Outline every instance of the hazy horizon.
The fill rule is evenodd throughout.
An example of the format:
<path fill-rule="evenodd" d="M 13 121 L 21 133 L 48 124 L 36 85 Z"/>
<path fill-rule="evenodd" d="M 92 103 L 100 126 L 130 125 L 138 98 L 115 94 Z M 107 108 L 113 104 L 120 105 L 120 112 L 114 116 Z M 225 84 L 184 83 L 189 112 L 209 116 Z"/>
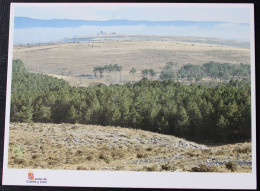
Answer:
<path fill-rule="evenodd" d="M 14 44 L 39 43 L 44 43 L 61 41 L 66 38 L 72 38 L 76 36 L 82 36 L 95 35 L 101 31 L 109 34 L 113 33 L 129 35 L 163 35 L 184 36 L 188 36 L 212 38 L 217 38 L 227 40 L 231 40 L 249 42 L 250 40 L 250 28 L 249 24 L 211 21 L 151 21 L 141 20 L 137 21 L 129 20 L 119 20 L 115 19 L 106 21 L 82 20 L 55 19 L 47 20 L 35 19 L 20 17 L 15 17 L 14 36 Z"/>
<path fill-rule="evenodd" d="M 14 13 L 15 18 L 14 41 L 15 44 L 22 43 L 45 43 L 53 41 L 60 41 L 65 38 L 72 38 L 76 36 L 81 36 L 94 35 L 102 31 L 106 33 L 114 33 L 133 35 L 163 35 L 186 36 L 213 38 L 218 38 L 226 40 L 232 40 L 250 42 L 250 10 L 248 6 L 239 6 L 232 4 L 184 4 L 162 3 L 89 3 L 79 4 L 75 3 L 69 4 L 48 4 L 44 3 L 36 4 L 32 3 L 25 6 L 21 4 L 16 6 Z M 17 18 L 25 18 L 25 21 L 17 21 Z M 116 22 L 107 22 L 109 21 L 118 21 Z"/>

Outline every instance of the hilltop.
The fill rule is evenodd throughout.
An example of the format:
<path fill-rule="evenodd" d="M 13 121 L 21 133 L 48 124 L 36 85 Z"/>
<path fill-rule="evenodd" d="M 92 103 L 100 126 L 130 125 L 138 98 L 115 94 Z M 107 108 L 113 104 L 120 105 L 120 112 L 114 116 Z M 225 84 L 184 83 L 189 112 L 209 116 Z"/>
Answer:
<path fill-rule="evenodd" d="M 186 36 L 164 35 L 136 35 L 116 34 L 115 32 L 111 34 L 107 34 L 102 31 L 96 35 L 82 36 L 77 36 L 70 38 L 66 38 L 60 41 L 63 42 L 97 42 L 104 41 L 102 42 L 113 41 L 161 41 L 180 42 L 195 43 L 199 43 L 213 45 L 218 45 L 235 47 L 242 48 L 250 48 L 250 43 L 248 42 L 239 41 L 231 40 L 226 40 L 218 38 L 194 37 L 196 36 Z"/>

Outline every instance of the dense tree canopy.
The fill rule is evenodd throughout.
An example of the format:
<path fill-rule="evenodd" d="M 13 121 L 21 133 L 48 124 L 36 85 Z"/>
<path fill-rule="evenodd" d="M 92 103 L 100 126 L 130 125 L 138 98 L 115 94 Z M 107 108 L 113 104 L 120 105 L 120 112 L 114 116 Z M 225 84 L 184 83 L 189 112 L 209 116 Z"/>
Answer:
<path fill-rule="evenodd" d="M 20 60 L 15 60 L 13 64 L 12 93 L 11 102 L 11 121 L 16 122 L 29 122 L 76 123 L 120 126 L 146 130 L 173 135 L 200 142 L 219 143 L 236 142 L 250 140 L 251 136 L 251 96 L 250 84 L 246 81 L 231 80 L 229 83 L 219 85 L 213 88 L 209 88 L 204 85 L 182 85 L 171 80 L 157 81 L 152 81 L 146 78 L 134 84 L 114 85 L 106 86 L 102 84 L 86 88 L 80 87 L 71 87 L 66 81 L 45 75 L 41 74 L 35 74 L 27 72 Z"/>

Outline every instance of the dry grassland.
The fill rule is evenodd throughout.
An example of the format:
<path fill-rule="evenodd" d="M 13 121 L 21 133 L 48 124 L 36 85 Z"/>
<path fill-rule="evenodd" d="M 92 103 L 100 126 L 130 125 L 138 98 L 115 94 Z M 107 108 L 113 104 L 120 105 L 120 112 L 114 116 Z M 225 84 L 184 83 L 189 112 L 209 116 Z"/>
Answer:
<path fill-rule="evenodd" d="M 243 143 L 211 147 L 190 142 L 173 136 L 163 135 L 155 133 L 119 127 L 70 124 L 41 124 L 11 123 L 10 127 L 9 154 L 8 164 L 9 168 L 49 169 L 99 170 L 126 171 L 156 171 L 195 172 L 251 172 L 251 163 L 252 159 L 251 150 L 251 143 Z"/>
<path fill-rule="evenodd" d="M 227 62 L 234 64 L 244 63 L 245 64 L 250 64 L 250 50 L 246 48 L 241 48 L 228 46 L 208 44 L 188 42 L 166 41 L 161 40 L 137 41 L 131 40 L 119 41 L 115 40 L 113 41 L 81 42 L 73 43 L 44 44 L 42 45 L 18 45 L 14 46 L 14 51 L 13 58 L 23 60 L 27 69 L 30 71 L 61 75 L 76 76 L 85 74 L 92 75 L 94 66 L 103 66 L 107 64 L 117 64 L 123 66 L 123 76 L 131 77 L 129 74 L 130 69 L 134 66 L 137 70 L 137 77 L 141 77 L 141 70 L 147 68 L 152 68 L 158 73 L 160 73 L 162 67 L 168 62 L 177 62 L 180 66 L 189 63 L 201 65 L 210 61 Z"/>
<path fill-rule="evenodd" d="M 101 83 L 107 85 L 109 85 L 108 81 L 104 79 L 90 79 L 77 77 L 69 76 L 58 75 L 52 74 L 47 74 L 50 76 L 57 77 L 55 78 L 66 80 L 64 81 L 70 82 L 68 83 L 72 86 L 79 87 L 86 87 L 100 84 Z"/>

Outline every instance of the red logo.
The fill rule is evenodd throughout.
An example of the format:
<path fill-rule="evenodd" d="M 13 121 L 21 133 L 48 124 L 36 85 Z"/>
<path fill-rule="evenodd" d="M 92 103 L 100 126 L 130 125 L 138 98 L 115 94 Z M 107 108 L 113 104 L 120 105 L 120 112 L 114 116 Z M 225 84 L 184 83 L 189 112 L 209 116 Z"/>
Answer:
<path fill-rule="evenodd" d="M 29 171 L 28 174 L 28 179 L 30 180 L 34 180 L 34 175 L 33 171 Z"/>

